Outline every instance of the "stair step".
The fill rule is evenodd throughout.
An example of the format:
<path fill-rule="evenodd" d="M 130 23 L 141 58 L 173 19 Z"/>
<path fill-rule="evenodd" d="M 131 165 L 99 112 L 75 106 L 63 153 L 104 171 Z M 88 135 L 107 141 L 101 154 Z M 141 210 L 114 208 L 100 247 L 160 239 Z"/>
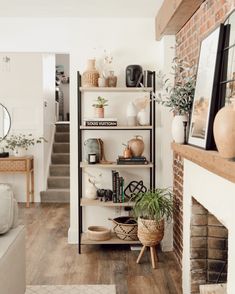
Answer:
<path fill-rule="evenodd" d="M 53 165 L 50 165 L 50 176 L 70 176 L 70 166 L 65 164 L 57 164 Z"/>
<path fill-rule="evenodd" d="M 51 176 L 49 177 L 48 178 L 48 188 L 51 189 L 49 188 L 61 189 L 61 188 L 63 189 L 70 188 L 70 178 L 68 177 L 61 177 L 55 176 Z"/>
<path fill-rule="evenodd" d="M 41 200 L 42 203 L 69 203 L 70 201 L 70 190 L 68 189 L 47 189 L 49 190 L 40 192 Z"/>
<path fill-rule="evenodd" d="M 70 125 L 68 124 L 56 124 L 56 132 L 69 132 L 70 130 Z"/>
<path fill-rule="evenodd" d="M 54 142 L 56 143 L 56 142 L 60 143 L 58 142 L 65 142 L 69 143 L 70 139 L 70 134 L 66 132 L 67 133 L 63 132 L 56 132 L 55 134 L 55 138 Z"/>
<path fill-rule="evenodd" d="M 53 153 L 51 157 L 51 160 L 52 164 L 69 164 L 70 160 L 70 154 L 66 153 Z"/>
<path fill-rule="evenodd" d="M 53 146 L 53 152 L 56 153 L 69 153 L 70 151 L 70 144 L 68 143 L 64 143 L 65 142 L 61 143 L 54 143 Z"/>

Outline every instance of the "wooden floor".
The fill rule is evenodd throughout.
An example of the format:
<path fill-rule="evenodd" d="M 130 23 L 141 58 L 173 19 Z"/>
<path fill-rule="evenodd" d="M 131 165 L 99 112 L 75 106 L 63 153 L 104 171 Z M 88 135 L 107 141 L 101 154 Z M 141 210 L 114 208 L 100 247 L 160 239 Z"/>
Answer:
<path fill-rule="evenodd" d="M 131 251 L 128 246 L 123 247 L 115 246 L 83 246 L 81 255 L 78 255 L 77 245 L 67 245 L 67 235 L 69 224 L 69 206 L 66 204 L 44 204 L 32 206 L 28 209 L 21 205 L 20 208 L 20 222 L 25 224 L 27 229 L 27 283 L 32 285 L 47 284 L 115 284 L 117 287 L 117 294 L 181 294 L 181 277 L 180 271 L 172 253 L 166 253 L 158 252 L 159 261 L 157 269 L 153 270 L 150 263 L 149 252 L 143 258 L 141 264 L 137 265 L 136 261 L 139 251 Z"/>

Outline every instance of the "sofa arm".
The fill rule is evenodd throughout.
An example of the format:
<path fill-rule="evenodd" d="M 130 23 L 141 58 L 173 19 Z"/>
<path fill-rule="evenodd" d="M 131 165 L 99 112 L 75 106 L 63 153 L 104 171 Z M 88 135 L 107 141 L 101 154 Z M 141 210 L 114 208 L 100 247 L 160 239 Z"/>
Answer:
<path fill-rule="evenodd" d="M 26 264 L 25 257 L 25 230 L 23 226 L 19 226 L 13 229 L 12 229 L 4 235 L 0 235 L 0 290 L 1 294 L 24 294 L 26 289 L 26 267 L 25 262 Z"/>

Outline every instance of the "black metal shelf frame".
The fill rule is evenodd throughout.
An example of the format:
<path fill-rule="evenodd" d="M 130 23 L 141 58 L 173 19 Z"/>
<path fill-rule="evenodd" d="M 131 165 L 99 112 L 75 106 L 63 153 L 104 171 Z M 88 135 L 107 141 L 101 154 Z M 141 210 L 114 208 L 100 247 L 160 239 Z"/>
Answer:
<path fill-rule="evenodd" d="M 77 101 L 78 123 L 78 253 L 81 254 L 81 240 L 83 224 L 82 217 L 82 209 L 81 202 L 82 192 L 83 168 L 79 165 L 82 161 L 82 132 L 88 130 L 103 130 L 118 131 L 123 130 L 132 131 L 132 129 L 123 127 L 118 129 L 103 128 L 97 127 L 81 129 L 82 123 L 82 92 L 80 91 L 81 83 L 81 76 L 79 70 L 77 73 Z M 156 162 L 155 148 L 156 146 L 155 141 L 156 135 L 155 131 L 156 125 L 155 119 L 156 111 L 155 106 L 156 108 L 156 103 L 154 98 L 155 88 L 155 72 L 152 72 L 152 82 L 153 84 L 152 91 L 150 91 L 150 125 L 153 128 L 139 128 L 139 130 L 144 131 L 150 131 L 150 161 L 154 166 L 149 168 L 150 184 L 150 189 L 155 189 L 155 184 Z M 97 88 L 97 92 L 100 90 Z"/>

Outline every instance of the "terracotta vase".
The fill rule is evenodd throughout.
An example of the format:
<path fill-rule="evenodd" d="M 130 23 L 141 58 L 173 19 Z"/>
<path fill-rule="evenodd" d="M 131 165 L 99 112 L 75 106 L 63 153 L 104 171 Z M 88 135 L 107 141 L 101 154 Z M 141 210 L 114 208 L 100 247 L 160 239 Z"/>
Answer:
<path fill-rule="evenodd" d="M 104 118 L 104 107 L 95 107 L 95 116 L 98 118 Z"/>
<path fill-rule="evenodd" d="M 87 62 L 87 67 L 86 71 L 82 74 L 82 86 L 85 87 L 98 87 L 99 72 L 96 70 L 95 65 L 95 59 L 89 59 Z"/>
<path fill-rule="evenodd" d="M 227 106 L 226 106 L 219 110 L 219 111 L 216 115 L 214 122 L 213 129 L 215 142 L 219 153 L 221 157 L 229 159 L 234 158 L 235 158 L 235 104 L 231 104 Z"/>
<path fill-rule="evenodd" d="M 143 138 L 140 136 L 135 136 L 135 138 L 131 139 L 128 143 L 128 145 L 130 149 L 133 156 L 136 157 L 142 156 L 144 149 L 144 145 Z"/>

